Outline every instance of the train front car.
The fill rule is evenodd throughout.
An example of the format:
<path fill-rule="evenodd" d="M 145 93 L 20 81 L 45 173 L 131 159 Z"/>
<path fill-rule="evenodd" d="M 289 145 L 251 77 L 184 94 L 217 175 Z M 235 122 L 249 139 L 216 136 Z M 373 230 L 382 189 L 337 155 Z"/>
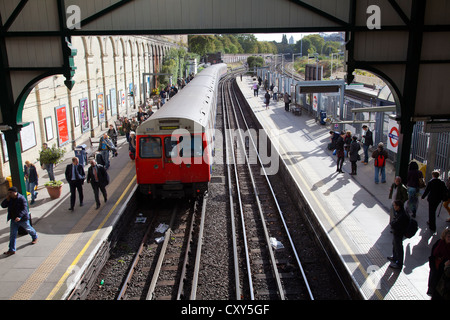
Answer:
<path fill-rule="evenodd" d="M 190 197 L 206 192 L 211 176 L 211 169 L 213 158 L 215 120 L 216 116 L 216 97 L 219 80 L 226 71 L 226 65 L 222 64 L 209 67 L 197 75 L 184 89 L 179 92 L 159 110 L 137 128 L 136 136 L 137 140 L 136 165 L 137 182 L 142 193 L 150 195 L 156 198 L 180 198 L 186 196 Z"/>

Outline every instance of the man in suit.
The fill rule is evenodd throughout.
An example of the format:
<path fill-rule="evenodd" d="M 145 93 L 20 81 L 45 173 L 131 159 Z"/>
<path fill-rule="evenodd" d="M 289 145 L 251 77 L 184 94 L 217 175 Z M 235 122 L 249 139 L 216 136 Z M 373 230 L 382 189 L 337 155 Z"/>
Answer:
<path fill-rule="evenodd" d="M 368 151 L 370 146 L 373 145 L 373 134 L 371 130 L 369 129 L 367 125 L 363 125 L 362 128 L 363 130 L 362 137 L 361 141 L 363 145 L 364 157 L 364 158 L 361 162 L 365 164 L 363 165 L 367 165 L 369 160 L 369 158 Z"/>
<path fill-rule="evenodd" d="M 71 196 L 70 201 L 70 206 L 69 210 L 73 211 L 75 203 L 76 197 L 76 191 L 78 190 L 80 206 L 83 206 L 83 186 L 85 178 L 85 172 L 83 166 L 79 164 L 79 161 L 77 157 L 73 157 L 72 160 L 72 164 L 67 165 L 65 172 L 65 176 L 68 183 L 69 183 Z"/>
<path fill-rule="evenodd" d="M 428 196 L 427 200 L 429 204 L 429 219 L 427 222 L 431 231 L 436 231 L 436 211 L 440 203 L 444 199 L 444 195 L 446 195 L 446 188 L 445 183 L 439 179 L 440 172 L 436 170 L 432 172 L 432 179 L 428 183 L 425 190 L 423 196 L 422 194 L 422 199 L 424 199 Z"/>
<path fill-rule="evenodd" d="M 105 203 L 107 202 L 107 194 L 106 187 L 109 183 L 109 176 L 106 170 L 102 165 L 98 165 L 95 160 L 91 160 L 90 163 L 91 165 L 88 170 L 87 183 L 90 183 L 94 192 L 95 199 L 96 203 L 96 209 L 100 208 L 99 192 L 99 188 L 103 195 Z"/>

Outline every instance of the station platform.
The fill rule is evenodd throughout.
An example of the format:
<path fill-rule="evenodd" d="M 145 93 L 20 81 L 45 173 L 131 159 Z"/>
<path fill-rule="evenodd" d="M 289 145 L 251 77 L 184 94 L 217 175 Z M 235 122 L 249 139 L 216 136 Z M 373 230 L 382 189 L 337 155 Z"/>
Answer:
<path fill-rule="evenodd" d="M 346 158 L 343 168 L 344 174 L 336 173 L 336 158 L 328 148 L 330 127 L 318 124 L 311 116 L 304 114 L 299 116 L 285 110 L 282 100 L 277 103 L 271 100 L 267 111 L 264 102 L 264 90 L 260 89 L 259 96 L 255 97 L 252 89 L 253 77 L 244 76 L 242 82 L 238 76 L 237 82 L 254 113 L 272 141 L 278 141 L 279 153 L 303 194 L 313 209 L 314 213 L 334 245 L 364 297 L 368 300 L 431 300 L 427 294 L 429 270 L 428 261 L 432 246 L 439 238 L 443 230 L 450 224 L 445 221 L 449 215 L 443 207 L 437 220 L 437 233 L 432 233 L 427 227 L 428 213 L 428 201 L 420 200 L 416 219 L 419 225 L 419 229 L 415 236 L 403 241 L 405 256 L 403 270 L 391 269 L 387 257 L 392 255 L 392 235 L 389 224 L 389 210 L 392 200 L 388 199 L 389 191 L 395 177 L 395 166 L 388 161 L 386 167 L 386 183 L 375 184 L 373 158 L 367 166 L 358 161 L 357 176 L 350 175 L 351 169 L 350 161 Z"/>
<path fill-rule="evenodd" d="M 83 187 L 84 199 L 84 206 L 80 208 L 78 194 L 74 211 L 69 211 L 70 203 L 70 197 L 69 186 L 66 182 L 64 174 L 66 166 L 71 163 L 71 158 L 75 156 L 73 151 L 67 151 L 63 162 L 54 168 L 55 178 L 64 182 L 62 195 L 59 199 L 51 200 L 44 186 L 45 182 L 49 181 L 47 172 L 36 166 L 39 176 L 38 196 L 34 204 L 30 206 L 33 226 L 37 230 L 38 240 L 37 244 L 32 245 L 30 235 L 19 236 L 16 245 L 17 253 L 9 257 L 2 253 L 8 250 L 10 225 L 7 221 L 7 210 L 0 207 L 0 300 L 63 300 L 73 287 L 74 280 L 82 273 L 84 266 L 88 264 L 102 243 L 109 235 L 123 205 L 135 187 L 135 162 L 130 160 L 128 153 L 128 144 L 123 136 L 118 138 L 118 157 L 110 159 L 111 165 L 108 171 L 111 183 L 107 186 L 108 200 L 105 204 L 100 193 L 101 207 L 97 210 L 91 185 L 85 182 Z M 90 165 L 86 164 L 84 168 L 86 173 Z"/>

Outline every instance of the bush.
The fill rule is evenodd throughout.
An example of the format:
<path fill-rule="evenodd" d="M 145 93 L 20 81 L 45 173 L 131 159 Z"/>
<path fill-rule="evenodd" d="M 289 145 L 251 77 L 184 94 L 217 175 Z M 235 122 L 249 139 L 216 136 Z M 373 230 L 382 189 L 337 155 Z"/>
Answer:
<path fill-rule="evenodd" d="M 62 162 L 63 161 L 63 157 L 66 151 L 67 150 L 58 148 L 55 145 L 50 148 L 48 148 L 44 149 L 39 152 L 39 157 L 37 160 L 42 164 L 57 164 Z"/>

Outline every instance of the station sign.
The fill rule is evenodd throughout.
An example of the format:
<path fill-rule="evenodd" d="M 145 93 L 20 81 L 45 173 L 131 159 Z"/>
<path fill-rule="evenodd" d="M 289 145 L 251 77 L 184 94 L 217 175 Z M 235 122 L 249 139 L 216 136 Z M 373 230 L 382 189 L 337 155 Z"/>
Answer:
<path fill-rule="evenodd" d="M 399 131 L 399 127 L 398 122 L 392 119 L 389 119 L 389 120 L 388 130 L 387 149 L 395 153 L 397 153 L 398 149 L 399 139 L 400 134 Z"/>

